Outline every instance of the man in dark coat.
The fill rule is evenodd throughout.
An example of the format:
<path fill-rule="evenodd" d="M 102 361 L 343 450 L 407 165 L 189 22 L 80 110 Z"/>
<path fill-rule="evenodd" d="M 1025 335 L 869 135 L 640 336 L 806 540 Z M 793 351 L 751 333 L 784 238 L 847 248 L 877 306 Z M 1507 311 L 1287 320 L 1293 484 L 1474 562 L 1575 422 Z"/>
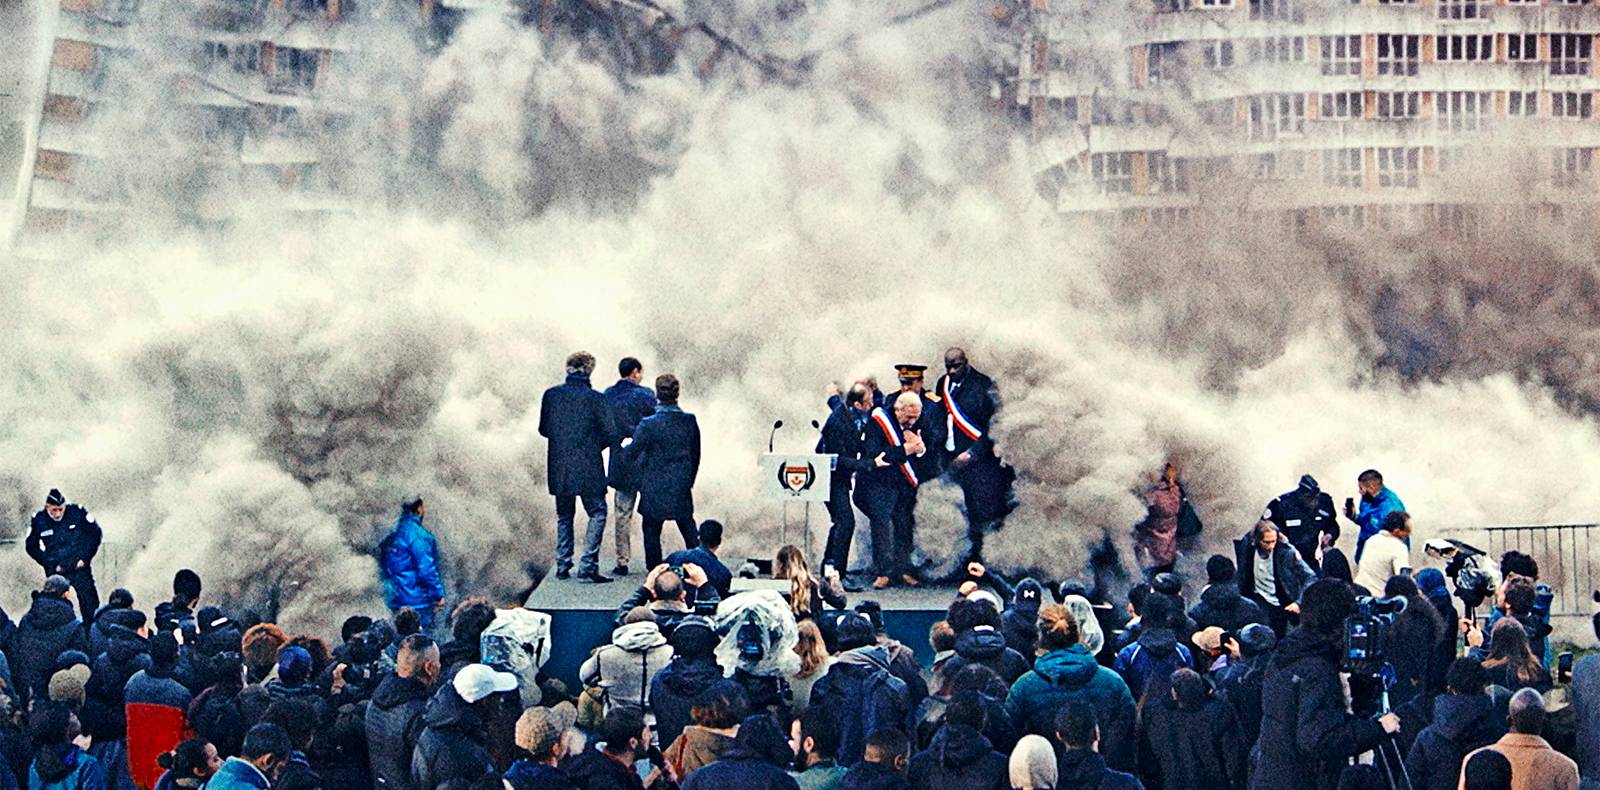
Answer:
<path fill-rule="evenodd" d="M 1192 670 L 1181 669 L 1169 676 L 1169 694 L 1145 701 L 1140 722 L 1140 746 L 1142 775 L 1152 790 L 1230 790 L 1243 786 L 1246 776 L 1245 745 L 1232 707 L 1225 701 L 1214 696 L 1205 680 Z"/>
<path fill-rule="evenodd" d="M 823 565 L 830 565 L 842 576 L 848 572 L 850 549 L 857 524 L 850 496 L 856 474 L 871 468 L 871 459 L 862 458 L 862 439 L 872 407 L 872 396 L 866 385 L 857 383 L 847 392 L 841 405 L 833 410 L 823 427 L 815 451 L 820 454 L 831 454 L 836 456 L 830 480 L 830 489 L 827 507 L 831 522 L 826 544 Z"/>
<path fill-rule="evenodd" d="M 9 660 L 16 687 L 25 700 L 43 697 L 51 675 L 54 671 L 60 654 L 68 650 L 87 650 L 86 639 L 74 607 L 67 596 L 71 584 L 65 577 L 54 575 L 46 579 L 41 589 L 33 593 L 33 604 L 21 620 L 11 641 Z"/>
<path fill-rule="evenodd" d="M 202 580 L 195 571 L 185 568 L 175 572 L 173 583 L 173 599 L 156 604 L 153 620 L 157 631 L 168 631 L 181 630 L 190 635 L 198 632 L 194 609 L 202 591 Z"/>
<path fill-rule="evenodd" d="M 981 562 L 984 535 L 998 524 L 1010 509 L 1009 491 L 1012 474 L 1000 461 L 990 434 L 991 423 L 998 409 L 995 385 L 989 377 L 971 368 L 965 350 L 954 347 L 946 351 L 944 357 L 945 373 L 938 381 L 934 395 L 939 399 L 945 423 L 938 447 L 942 452 L 944 470 L 962 487 L 968 524 L 969 561 Z"/>
<path fill-rule="evenodd" d="M 669 640 L 674 652 L 672 662 L 651 677 L 648 697 L 655 719 L 659 742 L 669 744 L 676 740 L 685 727 L 693 723 L 691 713 L 694 701 L 724 677 L 714 652 L 720 639 L 711 620 L 700 615 L 691 615 L 682 619 L 672 631 Z"/>
<path fill-rule="evenodd" d="M 616 564 L 612 575 L 627 575 L 631 551 L 631 524 L 638 497 L 638 482 L 636 470 L 629 460 L 626 444 L 630 442 L 639 423 L 654 413 L 658 405 L 654 392 L 640 383 L 642 379 L 642 364 L 635 357 L 625 357 L 618 364 L 619 381 L 604 391 L 604 399 L 611 410 L 616 431 L 616 442 L 611 449 L 606 483 L 613 491 L 613 526 L 616 554 Z"/>
<path fill-rule="evenodd" d="M 943 454 L 937 450 L 945 445 L 945 427 L 947 416 L 939 396 L 930 393 L 924 389 L 926 365 L 902 363 L 895 366 L 900 387 L 899 391 L 886 396 L 892 402 L 900 393 L 910 392 L 916 394 L 921 401 L 922 411 L 916 429 L 928 447 L 935 450 L 912 462 L 922 480 L 932 480 L 942 472 Z"/>
<path fill-rule="evenodd" d="M 1339 536 L 1339 527 L 1332 497 L 1321 491 L 1318 481 L 1307 473 L 1301 477 L 1297 488 L 1280 496 L 1268 503 L 1262 519 L 1273 523 L 1296 549 L 1304 560 L 1314 571 L 1318 568 L 1317 551 L 1324 544 L 1332 546 Z"/>
<path fill-rule="evenodd" d="M 910 558 L 914 536 L 914 515 L 917 490 L 922 481 L 912 461 L 930 451 L 915 429 L 921 413 L 921 401 L 912 394 L 903 394 L 894 402 L 893 415 L 881 408 L 872 411 L 864 434 L 861 459 L 871 466 L 856 479 L 855 503 L 867 516 L 871 525 L 874 587 L 881 590 L 897 580 L 913 587 L 921 583 L 911 573 Z"/>
<path fill-rule="evenodd" d="M 1001 615 L 984 600 L 960 599 L 950 605 L 948 621 L 957 636 L 955 648 L 956 655 L 948 660 L 942 672 L 951 678 L 967 665 L 979 664 L 990 667 L 1008 686 L 1031 668 L 1031 663 L 1019 653 L 1008 646 L 1000 628 L 1002 621 Z"/>
<path fill-rule="evenodd" d="M 911 758 L 907 770 L 907 780 L 912 790 L 942 790 L 946 788 L 963 788 L 969 790 L 1009 790 L 1008 757 L 994 750 L 989 740 L 982 733 L 986 723 L 986 709 L 978 694 L 970 691 L 954 695 L 945 709 L 944 724 L 934 736 L 929 747 Z"/>
<path fill-rule="evenodd" d="M 1208 583 L 1201 593 L 1199 602 L 1190 610 L 1189 615 L 1198 629 L 1216 626 L 1229 633 L 1237 633 L 1252 623 L 1267 624 L 1267 618 L 1257 603 L 1242 596 L 1236 580 L 1236 568 L 1233 560 L 1221 554 L 1210 556 L 1206 564 Z"/>
<path fill-rule="evenodd" d="M 488 749 L 487 719 L 494 694 L 514 690 L 519 686 L 516 675 L 497 671 L 483 664 L 471 664 L 460 670 L 448 687 L 442 687 L 429 702 L 424 717 L 425 727 L 418 737 L 411 763 L 412 790 L 437 790 L 444 787 L 468 787 L 485 776 L 495 773 Z"/>
<path fill-rule="evenodd" d="M 124 687 L 124 714 L 127 727 L 127 750 L 131 778 L 141 788 L 153 788 L 163 772 L 157 758 L 175 749 L 189 729 L 185 714 L 192 700 L 191 693 L 173 677 L 178 664 L 179 646 L 171 633 L 159 633 L 149 638 L 151 664 L 149 668 L 132 676 Z"/>
<path fill-rule="evenodd" d="M 1268 622 L 1280 638 L 1286 634 L 1289 626 L 1299 616 L 1301 595 L 1316 579 L 1315 573 L 1271 521 L 1262 520 L 1246 537 L 1235 542 L 1238 590 L 1242 596 L 1256 602 L 1265 614 Z"/>
<path fill-rule="evenodd" d="M 879 730 L 889 728 L 909 728 L 913 709 L 906 683 L 891 672 L 889 652 L 878 644 L 871 623 L 861 616 L 852 614 L 841 618 L 838 627 L 839 658 L 812 687 L 810 704 L 827 711 L 840 726 L 841 744 L 837 758 L 841 764 L 852 764 L 861 759 L 869 736 Z"/>
<path fill-rule="evenodd" d="M 438 647 L 426 635 L 414 634 L 402 640 L 396 659 L 396 670 L 380 683 L 366 709 L 364 722 L 371 772 L 377 787 L 383 790 L 415 790 L 411 778 L 411 758 L 424 725 L 424 714 L 441 668 Z"/>
<path fill-rule="evenodd" d="M 682 785 L 683 790 L 800 790 L 796 780 L 784 769 L 792 766 L 795 756 L 787 735 L 778 726 L 769 714 L 757 714 L 748 717 L 740 724 L 735 743 L 715 761 L 694 771 Z"/>
<path fill-rule="evenodd" d="M 1269 626 L 1253 624 L 1244 628 L 1231 640 L 1233 656 L 1228 664 L 1214 679 L 1218 689 L 1235 709 L 1246 748 L 1254 744 L 1259 736 L 1261 717 L 1261 698 L 1265 675 L 1270 666 L 1277 639 Z"/>
<path fill-rule="evenodd" d="M 1099 752 L 1101 734 L 1095 709 L 1090 703 L 1077 701 L 1065 704 L 1057 714 L 1054 723 L 1055 736 L 1062 748 L 1058 763 L 1058 775 L 1057 790 L 1143 790 L 1143 786 L 1132 775 L 1109 768 Z"/>
<path fill-rule="evenodd" d="M 1399 717 L 1391 712 L 1376 720 L 1352 716 L 1346 710 L 1345 693 L 1339 677 L 1340 642 L 1345 619 L 1355 611 L 1354 595 L 1343 582 L 1327 579 L 1312 584 L 1301 597 L 1301 624 L 1280 643 L 1263 687 L 1261 732 L 1257 747 L 1259 757 L 1250 781 L 1251 790 L 1334 790 L 1349 757 L 1375 748 L 1384 738 L 1400 731 Z"/>
<path fill-rule="evenodd" d="M 59 575 L 67 579 L 75 591 L 83 621 L 91 623 L 100 603 L 92 570 L 92 562 L 101 544 L 102 529 L 81 505 L 66 502 L 59 489 L 51 489 L 47 495 L 45 508 L 33 515 L 25 545 L 28 555 L 41 566 L 46 576 Z"/>
<path fill-rule="evenodd" d="M 1434 703 L 1432 722 L 1419 733 L 1406 756 L 1406 767 L 1415 790 L 1449 790 L 1456 787 L 1463 759 L 1472 751 L 1496 742 L 1507 730 L 1493 699 L 1485 693 L 1489 682 L 1488 675 L 1476 658 L 1464 657 L 1453 660 L 1448 671 L 1448 693 L 1438 696 Z"/>
<path fill-rule="evenodd" d="M 645 567 L 654 569 L 662 560 L 661 531 L 665 521 L 674 520 L 687 550 L 698 546 L 692 491 L 698 473 L 701 456 L 701 436 L 695 417 L 679 408 L 680 382 L 673 374 L 657 376 L 655 384 L 658 406 L 656 412 L 639 423 L 629 450 L 630 459 L 637 463 L 640 488 L 639 511 L 643 519 Z"/>
<path fill-rule="evenodd" d="M 862 759 L 847 771 L 836 787 L 840 790 L 908 790 L 909 786 L 904 775 L 910 755 L 910 740 L 902 730 L 890 727 L 882 727 L 872 733 L 866 742 Z"/>
<path fill-rule="evenodd" d="M 653 770 L 648 784 L 639 777 L 633 766 L 648 753 L 652 739 L 650 729 L 640 709 L 629 706 L 618 706 L 607 712 L 595 737 L 604 748 L 592 747 L 565 759 L 560 766 L 574 785 L 582 790 L 659 790 L 674 786 L 671 778 Z"/>
<path fill-rule="evenodd" d="M 595 583 L 610 582 L 598 570 L 598 556 L 607 517 L 605 498 L 606 478 L 602 452 L 615 443 L 617 434 L 612 412 L 602 395 L 591 388 L 590 377 L 596 360 L 586 352 L 577 352 L 568 357 L 566 363 L 567 381 L 544 392 L 538 431 L 548 439 L 548 488 L 555 501 L 557 514 L 556 574 L 558 579 L 567 579 L 571 572 L 574 547 L 573 524 L 576 507 L 575 499 L 581 499 L 589 519 L 584 549 L 578 568 L 579 578 Z"/>

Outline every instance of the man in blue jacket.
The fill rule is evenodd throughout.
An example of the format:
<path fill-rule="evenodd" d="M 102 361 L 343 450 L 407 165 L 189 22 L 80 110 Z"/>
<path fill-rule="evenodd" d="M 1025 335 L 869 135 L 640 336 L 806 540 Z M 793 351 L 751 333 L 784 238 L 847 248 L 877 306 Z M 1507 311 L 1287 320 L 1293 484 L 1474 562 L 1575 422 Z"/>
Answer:
<path fill-rule="evenodd" d="M 636 471 L 628 459 L 627 448 L 639 423 L 654 413 L 658 403 L 652 390 L 642 385 L 642 364 L 635 357 L 625 357 L 618 364 L 620 379 L 603 393 L 606 403 L 611 410 L 617 433 L 616 440 L 610 451 L 607 483 L 613 491 L 613 525 L 616 553 L 616 564 L 612 575 L 627 575 L 631 551 L 631 523 L 638 496 L 638 483 Z"/>
<path fill-rule="evenodd" d="M 381 565 L 387 606 L 393 611 L 408 607 L 418 612 L 424 630 L 430 630 L 445 595 L 440 574 L 438 548 L 434 535 L 424 526 L 425 508 L 422 498 L 418 497 L 402 505 L 402 512 L 396 524 L 381 544 Z"/>
<path fill-rule="evenodd" d="M 1396 494 L 1385 486 L 1382 474 L 1374 469 L 1367 469 L 1358 476 L 1358 487 L 1361 497 L 1358 510 L 1347 500 L 1345 511 L 1346 517 L 1356 522 L 1360 529 L 1353 561 L 1359 564 L 1366 540 L 1382 530 L 1382 523 L 1389 513 L 1406 510 L 1404 504 Z"/>
<path fill-rule="evenodd" d="M 646 568 L 654 568 L 662 562 L 661 531 L 666 520 L 674 520 L 687 550 L 698 546 L 692 489 L 697 477 L 701 454 L 701 437 L 695 417 L 679 408 L 680 381 L 670 373 L 656 377 L 655 387 L 658 406 L 655 414 L 641 421 L 636 429 L 628 457 L 637 464 Z"/>
<path fill-rule="evenodd" d="M 570 578 L 574 545 L 573 525 L 577 499 L 581 499 L 589 520 L 583 553 L 578 568 L 579 578 L 594 583 L 609 583 L 611 579 L 598 573 L 598 556 L 607 518 L 605 495 L 607 486 L 603 452 L 615 443 L 617 433 L 611 410 L 602 394 L 591 388 L 590 379 L 596 361 L 591 354 L 579 351 L 566 358 L 566 382 L 543 393 L 538 431 L 549 440 L 547 467 L 549 493 L 555 498 L 557 517 L 556 558 L 556 578 Z"/>

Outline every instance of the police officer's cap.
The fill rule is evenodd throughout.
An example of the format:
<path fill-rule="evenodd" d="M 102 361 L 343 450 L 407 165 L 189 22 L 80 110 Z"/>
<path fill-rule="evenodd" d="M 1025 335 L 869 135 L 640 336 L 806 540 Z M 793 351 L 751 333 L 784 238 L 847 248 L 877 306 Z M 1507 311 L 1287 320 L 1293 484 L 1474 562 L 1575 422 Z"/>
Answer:
<path fill-rule="evenodd" d="M 45 501 L 47 505 L 54 506 L 60 506 L 65 504 L 65 500 L 63 495 L 57 488 L 52 488 L 48 493 Z"/>
<path fill-rule="evenodd" d="M 898 379 L 903 382 L 916 381 L 923 380 L 928 366 L 924 365 L 905 363 L 895 365 Z"/>

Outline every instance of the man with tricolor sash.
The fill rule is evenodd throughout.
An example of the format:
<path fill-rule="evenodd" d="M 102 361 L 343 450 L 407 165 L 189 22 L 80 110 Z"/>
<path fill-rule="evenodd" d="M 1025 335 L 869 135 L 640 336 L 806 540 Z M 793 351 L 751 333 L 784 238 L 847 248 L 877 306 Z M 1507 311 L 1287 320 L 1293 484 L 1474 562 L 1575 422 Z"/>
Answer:
<path fill-rule="evenodd" d="M 970 367 L 966 352 L 957 346 L 945 351 L 944 363 L 946 372 L 938 381 L 935 394 L 939 397 L 945 419 L 945 429 L 941 449 L 946 472 L 963 490 L 970 545 L 969 561 L 981 561 L 984 533 L 994 528 L 1009 510 L 1010 471 L 1001 464 L 990 436 L 990 425 L 998 407 L 993 380 Z"/>
<path fill-rule="evenodd" d="M 914 587 L 919 584 L 911 569 L 911 555 L 914 539 L 914 514 L 917 490 L 921 482 L 915 462 L 930 451 L 916 427 L 922 411 L 922 400 L 914 393 L 902 393 L 893 401 L 893 415 L 884 407 L 871 410 L 863 435 L 861 458 L 865 467 L 856 477 L 855 504 L 868 516 L 872 541 L 874 588 L 882 589 L 897 581 Z"/>

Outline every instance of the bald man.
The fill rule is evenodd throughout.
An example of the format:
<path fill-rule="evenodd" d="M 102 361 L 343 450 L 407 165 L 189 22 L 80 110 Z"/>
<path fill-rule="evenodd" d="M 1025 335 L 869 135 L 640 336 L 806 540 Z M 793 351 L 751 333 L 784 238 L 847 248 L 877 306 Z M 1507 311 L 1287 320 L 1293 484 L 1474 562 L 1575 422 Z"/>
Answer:
<path fill-rule="evenodd" d="M 872 538 L 874 589 L 883 589 L 897 582 L 916 587 L 921 583 L 912 573 L 910 557 L 914 539 L 914 513 L 917 490 L 921 482 L 914 463 L 930 451 L 915 427 L 922 414 L 922 402 L 918 393 L 904 392 L 894 400 L 892 414 L 884 408 L 872 409 L 862 439 L 861 459 L 865 468 L 857 477 L 855 504 L 868 516 Z"/>
<path fill-rule="evenodd" d="M 987 532 L 995 529 L 1009 511 L 1011 470 L 1000 463 L 989 431 L 998 406 L 993 380 L 971 367 L 965 350 L 954 346 L 946 351 L 944 359 L 945 373 L 938 381 L 935 394 L 940 400 L 945 421 L 941 450 L 944 458 L 943 468 L 963 490 L 970 546 L 968 560 L 981 563 L 984 537 Z"/>

